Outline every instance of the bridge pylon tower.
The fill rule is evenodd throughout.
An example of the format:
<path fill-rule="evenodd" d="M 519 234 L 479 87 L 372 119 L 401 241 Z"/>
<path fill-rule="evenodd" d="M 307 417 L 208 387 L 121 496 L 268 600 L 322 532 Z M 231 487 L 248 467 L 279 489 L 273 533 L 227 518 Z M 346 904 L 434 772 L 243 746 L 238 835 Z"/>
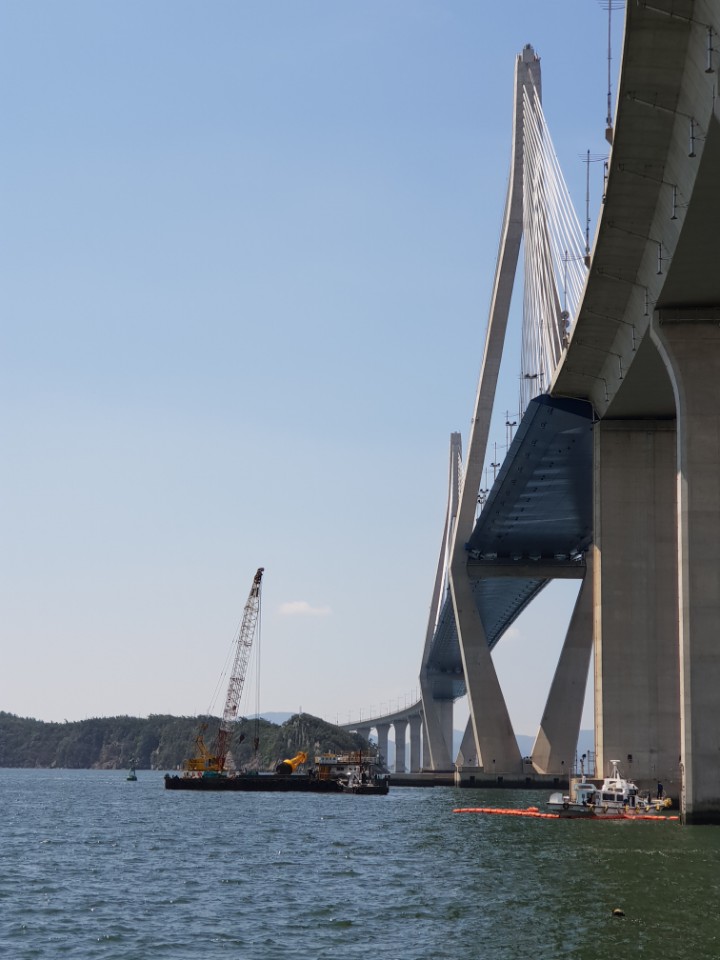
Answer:
<path fill-rule="evenodd" d="M 457 761 L 460 766 L 475 766 L 487 774 L 516 776 L 525 769 L 491 654 L 491 646 L 499 637 L 488 637 L 477 601 L 474 579 L 469 570 L 468 545 L 475 525 L 478 499 L 488 452 L 489 434 L 521 245 L 524 265 L 521 394 L 523 413 L 534 398 L 546 393 L 561 360 L 585 282 L 587 262 L 582 233 L 557 162 L 542 111 L 540 59 L 529 44 L 516 59 L 511 167 L 484 349 L 456 513 L 448 547 L 448 581 L 469 708 L 469 722 Z M 536 742 L 538 756 L 532 772 L 551 774 L 569 770 L 574 756 L 587 678 L 592 638 L 585 613 L 576 610 Z M 528 572 L 526 568 L 511 575 L 538 584 L 526 590 L 527 601 L 517 603 L 503 625 L 503 631 L 554 574 Z M 588 608 L 589 577 L 581 605 L 584 612 Z M 487 579 L 509 571 L 486 571 L 481 575 Z M 567 722 L 563 731 L 562 711 Z"/>

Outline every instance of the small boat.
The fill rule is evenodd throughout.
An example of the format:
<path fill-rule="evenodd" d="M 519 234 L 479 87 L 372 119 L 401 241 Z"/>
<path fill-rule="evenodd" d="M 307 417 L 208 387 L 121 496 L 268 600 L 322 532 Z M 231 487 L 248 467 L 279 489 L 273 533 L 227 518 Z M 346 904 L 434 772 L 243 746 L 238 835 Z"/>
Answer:
<path fill-rule="evenodd" d="M 666 822 L 679 820 L 678 816 L 666 816 L 659 812 L 672 805 L 668 798 L 653 799 L 646 795 L 640 795 L 636 783 L 620 776 L 619 761 L 612 760 L 612 774 L 603 780 L 601 785 L 586 778 L 581 764 L 581 775 L 571 779 L 568 793 L 557 792 L 552 794 L 546 804 L 547 811 L 543 812 L 538 807 L 518 808 L 475 807 L 454 809 L 454 813 L 467 813 L 488 814 L 547 819 L 566 818 L 592 820 L 626 820 Z"/>
<path fill-rule="evenodd" d="M 315 774 L 320 781 L 336 781 L 340 788 L 340 792 L 364 795 L 386 795 L 389 791 L 389 775 L 378 770 L 378 756 L 357 751 L 346 755 L 321 755 L 315 757 Z"/>
<path fill-rule="evenodd" d="M 126 778 L 127 781 L 137 781 L 137 777 L 134 765 L 132 766 L 129 771 Z"/>
<path fill-rule="evenodd" d="M 657 809 L 656 805 L 647 797 L 640 795 L 637 785 L 633 781 L 620 776 L 619 761 L 611 760 L 611 775 L 605 778 L 600 786 L 588 779 L 582 773 L 579 779 L 571 779 L 568 794 L 557 792 L 552 794 L 547 802 L 547 809 L 557 813 L 560 817 L 619 819 L 633 818 Z"/>

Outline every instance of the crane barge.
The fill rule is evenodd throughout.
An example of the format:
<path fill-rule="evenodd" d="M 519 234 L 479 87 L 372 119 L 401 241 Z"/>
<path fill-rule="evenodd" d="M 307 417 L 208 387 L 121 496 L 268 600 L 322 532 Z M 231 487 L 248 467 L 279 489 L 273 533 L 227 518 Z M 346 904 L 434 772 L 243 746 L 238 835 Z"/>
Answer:
<path fill-rule="evenodd" d="M 212 748 L 205 743 L 204 734 L 208 724 L 203 725 L 195 740 L 195 755 L 184 762 L 182 776 L 165 774 L 165 789 L 204 791 L 255 791 L 337 793 L 348 792 L 380 795 L 389 792 L 387 779 L 373 772 L 375 758 L 359 755 L 352 758 L 336 758 L 332 764 L 328 758 L 316 758 L 317 768 L 305 772 L 304 767 L 308 757 L 304 751 L 300 751 L 292 758 L 281 760 L 276 766 L 274 773 L 252 772 L 236 773 L 230 769 L 230 751 L 233 729 L 237 719 L 251 651 L 260 620 L 261 587 L 264 568 L 260 567 L 254 576 L 235 644 L 234 658 L 222 718 Z M 259 742 L 256 734 L 253 750 L 257 753 Z"/>
<path fill-rule="evenodd" d="M 201 730 L 196 739 L 196 755 L 185 762 L 184 767 L 185 772 L 199 774 L 203 777 L 210 777 L 224 774 L 226 770 L 233 726 L 237 718 L 252 647 L 259 624 L 260 612 L 261 586 L 264 568 L 260 567 L 255 574 L 244 610 L 235 646 L 235 654 L 227 691 L 223 715 L 215 740 L 213 750 L 209 750 L 204 741 L 204 729 Z M 257 751 L 258 744 L 256 736 L 255 749 Z"/>

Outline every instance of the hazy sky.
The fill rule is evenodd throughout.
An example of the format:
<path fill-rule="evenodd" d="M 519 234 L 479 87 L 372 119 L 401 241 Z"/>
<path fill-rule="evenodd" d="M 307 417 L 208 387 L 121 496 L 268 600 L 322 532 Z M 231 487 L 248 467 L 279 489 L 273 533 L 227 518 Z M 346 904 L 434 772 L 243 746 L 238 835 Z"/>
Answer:
<path fill-rule="evenodd" d="M 2 556 L 0 709 L 51 721 L 120 714 L 196 714 L 208 707 L 257 567 L 264 566 L 261 710 L 304 710 L 333 721 L 404 702 L 415 689 L 444 517 L 450 432 L 467 433 L 476 389 L 509 167 L 514 58 L 529 41 L 542 58 L 544 108 L 581 223 L 585 223 L 585 150 L 603 154 L 607 93 L 607 12 L 597 0 L 522 0 L 501 4 L 472 0 L 114 0 L 0 0 L 0 107 L 3 119 L 3 159 L 0 167 L 2 327 L 0 348 Z M 578 585 L 561 583 L 547 590 L 500 644 L 496 659 L 517 733 L 535 733 Z M 505 411 L 518 408 L 519 316 L 511 330 L 493 441 L 505 445 Z M 593 229 L 599 203 L 601 164 L 591 168 Z M 622 25 L 618 11 L 613 54 L 618 65 Z"/>

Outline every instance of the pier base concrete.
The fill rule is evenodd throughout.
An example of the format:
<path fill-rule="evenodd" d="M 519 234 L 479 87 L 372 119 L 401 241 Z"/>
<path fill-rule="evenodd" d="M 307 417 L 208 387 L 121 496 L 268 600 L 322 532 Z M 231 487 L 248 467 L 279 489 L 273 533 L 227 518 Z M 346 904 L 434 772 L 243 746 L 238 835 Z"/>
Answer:
<path fill-rule="evenodd" d="M 552 792 L 561 789 L 566 789 L 569 784 L 569 771 L 567 776 L 539 775 L 529 765 L 527 771 L 519 770 L 513 773 L 495 774 L 474 766 L 457 766 L 455 774 L 455 787 L 486 789 L 494 788 L 503 789 L 546 789 Z"/>

